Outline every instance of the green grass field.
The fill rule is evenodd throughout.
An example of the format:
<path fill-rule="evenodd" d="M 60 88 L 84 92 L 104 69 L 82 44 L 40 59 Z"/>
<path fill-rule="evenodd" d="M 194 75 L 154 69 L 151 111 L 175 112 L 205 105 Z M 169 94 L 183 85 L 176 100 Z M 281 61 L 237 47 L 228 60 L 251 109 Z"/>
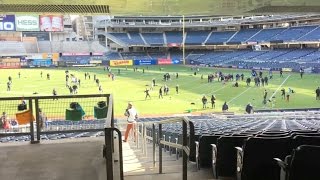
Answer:
<path fill-rule="evenodd" d="M 280 78 L 278 73 L 274 71 L 274 79 L 269 82 L 269 86 L 263 87 L 255 87 L 251 82 L 251 87 L 247 87 L 244 82 L 240 82 L 240 87 L 236 88 L 231 85 L 235 82 L 228 82 L 225 86 L 220 82 L 207 83 L 207 74 L 218 71 L 220 69 L 205 68 L 201 68 L 199 73 L 195 77 L 190 67 L 180 66 L 161 66 L 163 70 L 159 70 L 160 66 L 149 66 L 149 69 L 142 73 L 142 68 L 147 68 L 140 66 L 138 72 L 133 72 L 131 67 L 127 70 L 120 66 L 121 74 L 117 75 L 118 68 L 112 68 L 112 72 L 116 74 L 115 81 L 112 81 L 107 75 L 103 68 L 95 68 L 69 69 L 70 73 L 74 74 L 81 79 L 81 86 L 79 90 L 79 94 L 99 94 L 98 88 L 92 79 L 95 73 L 100 80 L 105 93 L 113 93 L 115 102 L 115 116 L 122 116 L 125 108 L 128 101 L 132 101 L 138 110 L 141 116 L 178 114 L 183 113 L 190 109 L 196 113 L 217 111 L 221 111 L 221 106 L 225 101 L 229 102 L 230 111 L 243 113 L 245 105 L 250 101 L 256 109 L 268 109 L 272 107 L 270 103 L 266 108 L 262 103 L 264 90 L 268 90 L 268 98 L 275 92 L 275 104 L 274 109 L 285 108 L 297 108 L 320 107 L 320 101 L 315 101 L 315 91 L 316 87 L 320 86 L 320 80 L 319 75 L 311 74 L 306 74 L 301 80 L 299 74 L 293 73 L 284 73 L 284 77 Z M 56 88 L 58 95 L 68 95 L 69 91 L 65 86 L 65 69 L 34 69 L 4 70 L 2 69 L 0 75 L 0 97 L 7 97 L 32 96 L 34 92 L 39 92 L 38 96 L 51 95 L 53 88 Z M 209 103 L 211 94 L 217 95 L 216 109 L 202 109 L 201 99 L 204 94 L 208 96 Z M 287 92 L 289 86 L 296 91 L 291 97 L 290 102 L 286 102 L 280 98 L 280 90 L 276 91 L 282 83 Z M 165 84 L 169 85 L 170 93 L 162 99 L 158 99 L 158 93 L 159 87 Z M 155 78 L 157 86 L 150 92 L 152 99 L 145 100 L 145 89 L 149 87 L 153 78 Z M 250 71 L 230 69 L 222 69 L 221 71 L 225 73 L 244 73 L 246 78 L 250 75 Z M 9 75 L 13 77 L 13 83 L 11 92 L 6 92 L 6 85 Z M 163 73 L 170 72 L 172 81 L 163 82 Z M 89 72 L 91 75 L 91 80 L 85 80 L 84 76 L 84 72 Z M 51 74 L 51 80 L 46 80 L 45 76 L 46 72 Z M 180 88 L 179 94 L 176 94 L 175 87 L 178 84 Z M 175 72 L 179 72 L 179 78 L 175 79 Z M 40 71 L 43 71 L 43 78 L 40 77 Z M 21 72 L 21 79 L 18 78 L 18 72 Z M 202 73 L 205 79 L 200 79 Z M 193 101 L 196 105 L 190 105 Z M 266 71 L 263 75 L 267 75 Z"/>

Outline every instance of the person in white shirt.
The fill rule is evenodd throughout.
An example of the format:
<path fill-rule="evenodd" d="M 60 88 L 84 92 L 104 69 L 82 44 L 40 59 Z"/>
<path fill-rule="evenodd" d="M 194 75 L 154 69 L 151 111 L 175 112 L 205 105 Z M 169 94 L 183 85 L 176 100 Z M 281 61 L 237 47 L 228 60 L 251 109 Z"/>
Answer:
<path fill-rule="evenodd" d="M 129 134 L 132 128 L 134 129 L 134 126 L 136 122 L 137 117 L 138 119 L 138 114 L 136 110 L 133 106 L 131 102 L 130 103 L 129 101 L 128 106 L 124 114 L 126 117 L 127 115 L 127 123 L 128 121 L 127 128 L 125 133 L 125 137 L 123 141 L 126 142 L 127 142 Z M 136 135 L 134 131 L 134 138 L 136 138 Z"/>

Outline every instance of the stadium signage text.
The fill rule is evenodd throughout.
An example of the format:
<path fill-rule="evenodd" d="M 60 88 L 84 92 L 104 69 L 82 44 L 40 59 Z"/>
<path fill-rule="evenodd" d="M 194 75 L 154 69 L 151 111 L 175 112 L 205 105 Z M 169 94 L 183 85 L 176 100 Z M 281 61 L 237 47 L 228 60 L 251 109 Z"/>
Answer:
<path fill-rule="evenodd" d="M 39 31 L 39 16 L 35 15 L 26 15 L 28 16 L 20 15 L 16 15 L 15 21 L 16 23 L 16 27 L 17 31 Z"/>
<path fill-rule="evenodd" d="M 62 56 L 90 56 L 90 53 L 62 53 Z"/>
<path fill-rule="evenodd" d="M 129 65 L 129 66 L 133 65 L 133 61 L 131 60 L 110 60 L 110 66 L 124 66 Z"/>
<path fill-rule="evenodd" d="M 0 18 L 0 31 L 15 31 L 15 16 L 13 15 L 1 15 Z"/>
<path fill-rule="evenodd" d="M 161 65 L 166 65 L 173 64 L 172 60 L 170 59 L 158 59 L 158 64 Z"/>
<path fill-rule="evenodd" d="M 153 59 L 149 59 L 151 60 L 134 60 L 134 65 L 156 65 L 157 64 L 157 60 Z"/>
<path fill-rule="evenodd" d="M 54 32 L 59 31 L 63 31 L 64 26 L 63 25 L 63 16 L 57 15 L 50 15 L 46 16 L 40 16 L 40 30 L 43 31 L 52 31 Z"/>

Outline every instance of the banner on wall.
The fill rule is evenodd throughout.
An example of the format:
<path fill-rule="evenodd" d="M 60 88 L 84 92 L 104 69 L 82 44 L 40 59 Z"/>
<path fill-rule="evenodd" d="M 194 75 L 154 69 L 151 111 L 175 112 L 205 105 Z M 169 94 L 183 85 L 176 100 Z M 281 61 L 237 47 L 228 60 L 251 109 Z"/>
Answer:
<path fill-rule="evenodd" d="M 63 31 L 63 16 L 59 15 L 48 15 L 44 16 L 40 16 L 40 31 L 50 31 L 54 32 Z"/>
<path fill-rule="evenodd" d="M 129 66 L 133 65 L 133 60 L 110 60 L 110 66 Z"/>
<path fill-rule="evenodd" d="M 62 56 L 90 56 L 90 53 L 62 53 Z"/>
<path fill-rule="evenodd" d="M 181 62 L 180 59 L 172 59 L 172 64 L 181 64 L 182 60 Z"/>
<path fill-rule="evenodd" d="M 39 25 L 39 16 L 37 15 L 16 15 L 15 18 L 16 31 L 38 31 L 40 30 Z"/>
<path fill-rule="evenodd" d="M 89 60 L 90 64 L 102 64 L 102 61 L 100 60 L 90 60 L 90 62 Z"/>
<path fill-rule="evenodd" d="M 282 68 L 282 71 L 287 72 L 292 72 L 292 68 Z"/>
<path fill-rule="evenodd" d="M 59 53 L 43 53 L 42 56 L 43 59 L 52 59 L 52 61 L 58 61 L 59 59 Z"/>
<path fill-rule="evenodd" d="M 0 15 L 0 31 L 14 31 L 16 30 L 15 25 L 15 16 L 13 15 Z"/>
<path fill-rule="evenodd" d="M 105 54 L 101 52 L 93 52 L 92 55 L 95 56 L 103 56 Z"/>
<path fill-rule="evenodd" d="M 134 60 L 134 65 L 156 65 L 157 64 L 157 60 L 155 59 L 151 59 L 149 60 Z"/>
<path fill-rule="evenodd" d="M 159 58 L 158 61 L 158 65 L 168 65 L 173 64 L 172 60 L 170 59 L 165 59 Z"/>

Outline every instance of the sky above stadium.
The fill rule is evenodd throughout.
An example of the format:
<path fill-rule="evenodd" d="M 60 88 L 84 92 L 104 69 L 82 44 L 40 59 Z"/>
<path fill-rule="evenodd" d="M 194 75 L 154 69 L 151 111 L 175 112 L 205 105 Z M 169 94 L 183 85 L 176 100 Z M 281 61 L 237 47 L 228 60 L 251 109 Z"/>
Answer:
<path fill-rule="evenodd" d="M 109 5 L 110 7 L 111 15 L 231 15 L 252 14 L 254 10 L 264 8 L 262 12 L 267 13 L 267 11 L 274 12 L 276 9 L 280 13 L 284 11 L 293 12 L 297 11 L 300 12 L 306 11 L 319 12 L 320 2 L 319 0 L 53 0 L 14 0 L 16 1 L 8 0 L 0 0 L 0 4 L 41 4 L 86 5 Z M 286 7 L 280 8 L 271 8 L 274 6 L 288 6 L 289 8 Z M 302 8 L 306 6 L 313 7 L 311 8 Z M 294 8 L 290 8 L 294 6 Z"/>

